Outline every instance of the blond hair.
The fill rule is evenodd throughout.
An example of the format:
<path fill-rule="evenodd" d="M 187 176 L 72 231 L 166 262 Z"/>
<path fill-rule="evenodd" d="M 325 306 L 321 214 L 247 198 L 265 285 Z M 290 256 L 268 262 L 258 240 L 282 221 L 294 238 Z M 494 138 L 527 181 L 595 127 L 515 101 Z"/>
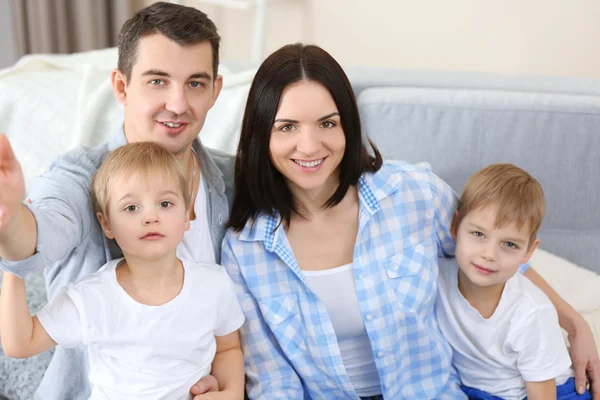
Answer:
<path fill-rule="evenodd" d="M 100 167 L 92 177 L 91 186 L 91 196 L 94 212 L 108 216 L 108 206 L 110 190 L 115 179 L 137 175 L 138 179 L 147 181 L 152 177 L 161 176 L 175 180 L 179 184 L 184 200 L 187 209 L 191 201 L 185 169 L 174 155 L 156 143 L 150 142 L 137 142 L 124 145 L 110 152 Z"/>
<path fill-rule="evenodd" d="M 520 230 L 526 222 L 530 222 L 530 230 L 529 245 L 532 245 L 535 241 L 545 213 L 545 202 L 543 190 L 539 182 L 528 173 L 520 168 L 510 164 L 494 164 L 480 170 L 470 177 L 465 185 L 459 201 L 457 211 L 452 222 L 452 231 L 456 232 L 462 220 L 469 212 L 490 206 L 495 208 L 496 214 L 495 227 L 501 227 L 508 223 L 516 222 Z"/>

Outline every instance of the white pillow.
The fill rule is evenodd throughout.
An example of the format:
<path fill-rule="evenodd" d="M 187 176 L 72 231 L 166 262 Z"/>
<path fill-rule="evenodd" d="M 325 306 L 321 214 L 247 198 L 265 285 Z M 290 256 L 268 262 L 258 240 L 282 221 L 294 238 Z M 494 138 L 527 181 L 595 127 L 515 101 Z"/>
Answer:
<path fill-rule="evenodd" d="M 541 249 L 537 249 L 530 259 L 530 263 L 534 268 L 552 287 L 563 298 L 580 313 L 585 313 L 600 310 L 600 276 L 593 272 L 584 268 L 578 266 L 562 258 Z"/>
<path fill-rule="evenodd" d="M 541 249 L 537 249 L 530 260 L 531 265 L 550 285 L 556 292 L 576 310 L 581 313 L 590 326 L 595 339 L 597 348 L 600 354 L 600 297 L 598 294 L 600 287 L 600 276 L 591 271 L 578 266 L 562 258 Z M 566 338 L 566 332 L 564 332 Z"/>

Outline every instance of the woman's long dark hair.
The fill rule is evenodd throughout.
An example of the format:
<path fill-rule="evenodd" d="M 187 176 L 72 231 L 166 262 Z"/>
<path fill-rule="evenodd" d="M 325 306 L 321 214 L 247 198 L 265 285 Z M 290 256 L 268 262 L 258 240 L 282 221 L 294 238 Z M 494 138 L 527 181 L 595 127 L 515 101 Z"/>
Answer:
<path fill-rule="evenodd" d="M 291 84 L 303 80 L 319 83 L 328 89 L 337 107 L 346 140 L 345 152 L 340 165 L 340 182 L 337 189 L 323 206 L 330 207 L 337 205 L 345 196 L 349 187 L 357 184 L 360 176 L 365 172 L 375 172 L 382 166 L 382 157 L 372 142 L 373 156 L 369 154 L 363 140 L 357 104 L 350 82 L 340 65 L 324 50 L 317 46 L 298 43 L 282 47 L 267 58 L 258 69 L 250 89 L 243 119 L 240 139 L 235 162 L 235 195 L 228 225 L 238 232 L 261 212 L 273 215 L 278 212 L 284 222 L 289 223 L 292 212 L 298 211 L 295 203 L 284 177 L 274 166 L 270 157 L 269 147 L 272 128 L 283 90 Z"/>

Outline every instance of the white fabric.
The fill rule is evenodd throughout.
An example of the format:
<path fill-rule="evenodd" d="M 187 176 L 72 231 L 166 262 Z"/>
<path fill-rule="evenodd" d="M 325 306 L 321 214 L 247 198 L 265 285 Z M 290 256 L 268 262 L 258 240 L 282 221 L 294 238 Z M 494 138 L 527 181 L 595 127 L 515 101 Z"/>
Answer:
<path fill-rule="evenodd" d="M 50 336 L 60 345 L 71 347 L 81 344 L 87 345 L 90 363 L 90 381 L 93 387 L 91 399 L 189 399 L 189 389 L 197 380 L 209 373 L 216 349 L 215 336 L 221 336 L 231 333 L 240 327 L 244 319 L 231 282 L 223 267 L 217 265 L 197 264 L 182 259 L 185 272 L 181 292 L 172 300 L 160 306 L 143 305 L 133 300 L 117 282 L 115 269 L 122 258 L 108 263 L 98 272 L 62 289 L 37 316 Z"/>
<path fill-rule="evenodd" d="M 182 259 L 186 259 L 198 263 L 203 263 L 214 264 L 215 260 L 212 239 L 207 221 L 207 211 L 206 190 L 198 190 L 194 205 L 194 211 L 197 219 L 190 221 L 190 229 L 184 233 L 184 238 L 177 248 L 177 256 Z M 199 186 L 202 189 L 203 181 L 202 174 L 200 175 Z"/>
<path fill-rule="evenodd" d="M 596 347 L 600 352 L 600 296 L 598 296 L 598 288 L 600 288 L 600 275 L 572 263 L 560 257 L 538 248 L 530 259 L 530 263 L 534 268 L 550 285 L 559 295 L 579 312 L 591 327 L 596 343 Z M 565 339 L 568 335 L 563 331 Z"/>
<path fill-rule="evenodd" d="M 464 385 L 482 390 L 490 394 L 509 400 L 517 400 L 526 397 L 525 381 L 541 381 L 556 378 L 557 385 L 564 383 L 572 374 L 570 357 L 559 326 L 557 313 L 550 301 L 543 292 L 521 274 L 517 274 L 506 282 L 501 299 L 493 315 L 486 319 L 464 298 L 458 289 L 458 266 L 454 260 L 440 260 L 439 275 L 439 290 L 436 302 L 436 316 L 442 333 L 454 349 L 453 362 Z"/>
<path fill-rule="evenodd" d="M 114 97 L 109 78 L 111 70 L 117 66 L 117 48 L 107 49 L 67 55 L 37 54 L 23 57 L 13 67 L 0 70 L 0 132 L 7 134 L 23 169 L 27 188 L 31 187 L 34 178 L 44 172 L 53 160 L 62 154 L 78 146 L 93 146 L 108 140 L 123 122 L 123 107 Z M 223 77 L 223 89 L 216 103 L 208 114 L 200 137 L 204 145 L 234 154 L 237 147 L 245 103 L 255 69 L 232 74 L 225 66 L 219 66 L 219 72 Z"/>
<path fill-rule="evenodd" d="M 372 350 L 359 304 L 356 292 L 353 263 L 327 270 L 313 271 L 302 271 L 308 286 L 324 304 L 330 317 L 337 339 L 344 366 L 351 382 L 358 396 L 370 396 L 381 394 L 380 382 Z"/>

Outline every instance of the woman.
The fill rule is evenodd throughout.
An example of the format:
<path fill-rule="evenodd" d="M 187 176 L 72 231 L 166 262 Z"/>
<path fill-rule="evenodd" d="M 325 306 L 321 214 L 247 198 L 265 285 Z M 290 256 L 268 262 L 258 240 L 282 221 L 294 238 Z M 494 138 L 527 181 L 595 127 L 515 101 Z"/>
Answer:
<path fill-rule="evenodd" d="M 357 104 L 349 82 L 338 62 L 319 47 L 297 44 L 283 47 L 267 58 L 258 70 L 249 93 L 237 155 L 235 182 L 237 190 L 227 234 L 223 242 L 222 261 L 235 283 L 247 321 L 241 329 L 250 399 L 464 399 L 452 370 L 450 348 L 438 330 L 433 310 L 436 293 L 437 256 L 452 255 L 455 247 L 448 229 L 457 201 L 450 187 L 428 170 L 400 162 L 384 162 L 374 145 L 370 156 L 361 133 Z"/>

